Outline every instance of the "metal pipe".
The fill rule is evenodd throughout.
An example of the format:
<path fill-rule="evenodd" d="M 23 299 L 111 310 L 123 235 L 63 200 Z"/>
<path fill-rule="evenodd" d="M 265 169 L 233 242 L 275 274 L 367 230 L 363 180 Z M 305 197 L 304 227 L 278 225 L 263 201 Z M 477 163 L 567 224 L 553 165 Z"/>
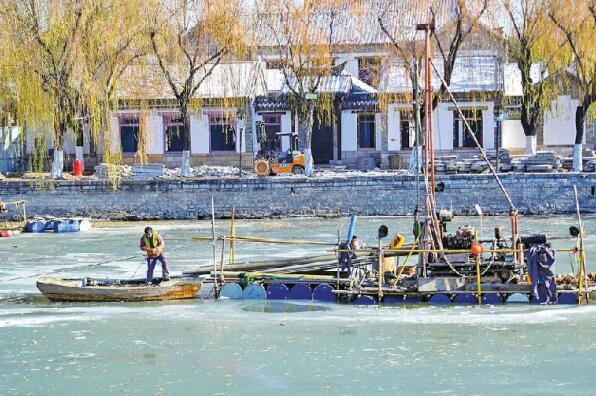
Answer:
<path fill-rule="evenodd" d="M 219 298 L 218 287 L 217 270 L 216 247 L 215 223 L 214 199 L 214 196 L 212 194 L 211 199 L 211 215 L 212 247 L 213 260 L 214 272 L 214 284 L 215 298 Z"/>

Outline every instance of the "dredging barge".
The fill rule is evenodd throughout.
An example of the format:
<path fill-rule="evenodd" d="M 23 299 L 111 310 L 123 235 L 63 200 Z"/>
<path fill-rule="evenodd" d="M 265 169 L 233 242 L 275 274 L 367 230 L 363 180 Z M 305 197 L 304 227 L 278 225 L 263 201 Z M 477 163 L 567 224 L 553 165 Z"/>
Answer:
<path fill-rule="evenodd" d="M 387 304 L 418 303 L 499 304 L 516 302 L 542 304 L 590 304 L 591 282 L 596 282 L 596 274 L 587 274 L 584 244 L 584 230 L 581 219 L 577 190 L 574 186 L 577 220 L 577 224 L 571 227 L 569 237 L 549 237 L 544 234 L 524 235 L 520 232 L 517 209 L 448 86 L 431 59 L 430 40 L 433 27 L 432 23 L 418 25 L 417 29 L 425 32 L 425 58 L 423 75 L 425 80 L 424 119 L 423 131 L 416 127 L 415 165 L 417 185 L 422 186 L 423 194 L 417 192 L 413 223 L 413 243 L 404 244 L 406 238 L 398 234 L 387 244 L 382 241 L 389 236 L 385 225 L 379 227 L 377 238 L 378 244 L 375 248 L 356 249 L 351 245 L 356 219 L 353 217 L 345 240 L 330 244 L 314 241 L 288 241 L 236 236 L 234 219 L 229 236 L 216 236 L 214 229 L 214 205 L 212 199 L 212 236 L 194 238 L 213 242 L 213 265 L 188 270 L 185 274 L 206 276 L 206 288 L 216 298 L 317 300 L 361 304 Z M 452 211 L 437 207 L 436 196 L 438 191 L 435 174 L 432 115 L 432 90 L 431 77 L 433 69 L 464 125 L 464 129 L 479 150 L 510 208 L 511 227 L 508 233 L 501 227 L 496 228 L 493 237 L 484 239 L 472 226 L 460 226 L 455 233 L 448 233 L 447 226 L 453 219 Z M 238 241 L 260 243 L 281 243 L 327 245 L 333 246 L 336 259 L 307 258 L 262 262 L 256 265 L 234 263 L 235 245 Z M 556 275 L 554 269 L 556 252 L 571 252 L 576 263 L 577 275 Z M 576 245 L 568 249 L 553 249 L 550 244 L 551 239 L 575 237 Z M 225 243 L 230 242 L 230 260 L 226 271 L 224 260 Z M 413 109 L 418 121 L 417 83 Z M 423 195 L 423 213 L 419 215 L 419 195 Z M 221 257 L 217 259 L 216 246 L 221 241 Z M 411 262 L 413 257 L 418 258 L 413 266 Z"/>

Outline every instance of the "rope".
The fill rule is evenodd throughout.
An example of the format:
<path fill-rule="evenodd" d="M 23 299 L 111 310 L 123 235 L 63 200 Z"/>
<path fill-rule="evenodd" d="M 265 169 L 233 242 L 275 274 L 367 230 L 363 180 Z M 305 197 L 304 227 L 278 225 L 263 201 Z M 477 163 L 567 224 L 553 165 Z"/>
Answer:
<path fill-rule="evenodd" d="M 337 243 L 330 243 L 317 241 L 301 240 L 286 240 L 265 238 L 251 237 L 242 237 L 238 236 L 234 237 L 224 236 L 220 236 L 216 239 L 232 240 L 236 241 L 255 242 L 263 243 L 286 244 L 318 245 L 329 246 L 337 246 Z M 191 239 L 198 241 L 212 241 L 214 237 L 194 237 Z"/>

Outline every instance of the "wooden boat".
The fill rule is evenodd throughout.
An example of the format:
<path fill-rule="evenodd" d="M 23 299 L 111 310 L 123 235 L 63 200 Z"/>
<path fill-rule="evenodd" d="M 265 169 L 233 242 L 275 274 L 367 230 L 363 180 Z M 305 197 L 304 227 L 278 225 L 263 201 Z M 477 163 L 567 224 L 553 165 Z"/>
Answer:
<path fill-rule="evenodd" d="M 80 302 L 152 301 L 184 299 L 195 298 L 202 285 L 201 279 L 196 277 L 174 277 L 167 281 L 163 281 L 159 278 L 155 278 L 153 285 L 145 285 L 145 279 L 124 280 L 114 279 L 98 279 L 90 278 L 64 279 L 44 276 L 37 279 L 37 287 L 48 300 L 57 301 Z"/>

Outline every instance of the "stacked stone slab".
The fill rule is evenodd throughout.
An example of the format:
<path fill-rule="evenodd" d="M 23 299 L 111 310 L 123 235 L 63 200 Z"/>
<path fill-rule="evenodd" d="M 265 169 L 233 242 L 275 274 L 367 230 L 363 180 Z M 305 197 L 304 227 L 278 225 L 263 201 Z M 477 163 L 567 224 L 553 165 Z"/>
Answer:
<path fill-rule="evenodd" d="M 460 159 L 455 155 L 451 155 L 449 156 L 441 156 L 435 158 L 435 172 L 442 174 L 457 174 L 480 173 L 485 173 L 489 172 L 489 168 L 482 156 L 476 155 L 470 158 Z M 500 150 L 498 154 L 495 152 L 487 153 L 487 157 L 493 166 L 496 166 L 498 157 L 499 172 L 508 172 L 512 170 L 511 159 L 508 150 Z"/>
<path fill-rule="evenodd" d="M 525 166 L 525 171 L 533 173 L 534 172 L 547 172 L 558 171 L 561 166 L 561 161 L 554 152 L 550 151 L 539 151 L 536 155 L 530 156 L 523 161 Z"/>

